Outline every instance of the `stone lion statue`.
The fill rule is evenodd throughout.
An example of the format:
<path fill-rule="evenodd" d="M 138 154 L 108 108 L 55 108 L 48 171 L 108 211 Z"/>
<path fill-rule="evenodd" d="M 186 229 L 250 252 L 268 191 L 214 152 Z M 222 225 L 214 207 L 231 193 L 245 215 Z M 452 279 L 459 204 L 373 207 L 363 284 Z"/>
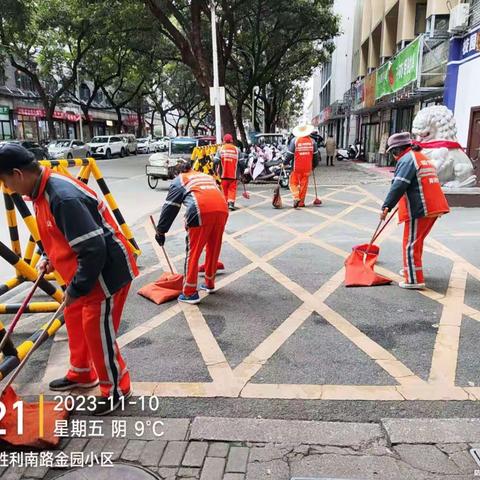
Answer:
<path fill-rule="evenodd" d="M 413 123 L 412 133 L 423 148 L 425 153 L 435 165 L 440 182 L 445 188 L 463 188 L 476 186 L 477 180 L 472 162 L 458 142 L 456 122 L 452 112 L 445 106 L 436 105 L 424 108 L 416 116 Z"/>

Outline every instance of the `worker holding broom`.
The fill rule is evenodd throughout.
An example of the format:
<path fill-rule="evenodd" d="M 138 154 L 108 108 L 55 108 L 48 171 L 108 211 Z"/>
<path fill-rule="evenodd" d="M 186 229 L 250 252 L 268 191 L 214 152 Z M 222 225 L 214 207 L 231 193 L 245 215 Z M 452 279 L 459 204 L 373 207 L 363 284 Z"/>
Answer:
<path fill-rule="evenodd" d="M 294 198 L 293 208 L 305 207 L 305 199 L 307 194 L 309 178 L 315 164 L 316 164 L 319 153 L 316 143 L 310 136 L 314 130 L 313 125 L 301 125 L 296 127 L 293 131 L 294 138 L 290 142 L 287 153 L 286 158 L 287 163 L 293 162 L 292 172 L 290 176 L 290 189 Z"/>
<path fill-rule="evenodd" d="M 221 179 L 221 184 L 225 199 L 227 201 L 229 210 L 233 211 L 236 209 L 235 205 L 238 181 L 237 180 L 237 175 L 240 153 L 239 149 L 233 144 L 233 136 L 230 134 L 226 134 L 223 139 L 224 143 L 218 150 L 215 158 L 215 162 L 218 167 L 219 174 Z"/>
<path fill-rule="evenodd" d="M 65 306 L 64 314 L 70 349 L 70 367 L 65 377 L 50 382 L 50 390 L 65 391 L 78 388 L 92 388 L 99 384 L 103 400 L 96 403 L 94 415 L 105 415 L 117 409 L 121 404 L 121 400 L 131 395 L 130 376 L 116 341 L 116 335 L 131 282 L 139 274 L 129 243 L 119 230 L 107 207 L 90 188 L 80 181 L 40 166 L 32 153 L 18 145 L 8 144 L 0 147 L 0 180 L 13 191 L 31 198 L 33 202 L 39 231 L 46 257 L 41 261 L 39 268 L 47 273 L 56 269 L 67 283 L 64 302 Z"/>
<path fill-rule="evenodd" d="M 435 167 L 431 162 L 421 151 L 421 147 L 414 144 L 408 132 L 393 134 L 388 140 L 388 152 L 392 153 L 397 162 L 392 185 L 383 205 L 380 217 L 384 220 L 392 209 L 399 203 L 399 222 L 404 223 L 403 248 L 403 269 L 404 281 L 399 284 L 400 288 L 413 289 L 423 289 L 425 285 L 422 262 L 424 240 L 433 227 L 438 217 L 449 212 L 449 206 L 438 179 Z"/>
<path fill-rule="evenodd" d="M 222 243 L 222 239 L 228 216 L 227 202 L 212 177 L 192 170 L 191 161 L 183 161 L 178 164 L 178 175 L 171 185 L 157 225 L 156 241 L 162 248 L 165 242 L 165 235 L 169 230 L 180 210 L 182 204 L 186 206 L 185 223 L 187 232 L 185 270 L 183 292 L 178 298 L 181 303 L 196 304 L 200 302 L 197 286 L 199 268 L 198 263 L 202 252 L 206 247 L 205 272 L 205 283 L 201 285 L 200 289 L 209 293 L 213 293 L 215 289 L 215 280 Z"/>

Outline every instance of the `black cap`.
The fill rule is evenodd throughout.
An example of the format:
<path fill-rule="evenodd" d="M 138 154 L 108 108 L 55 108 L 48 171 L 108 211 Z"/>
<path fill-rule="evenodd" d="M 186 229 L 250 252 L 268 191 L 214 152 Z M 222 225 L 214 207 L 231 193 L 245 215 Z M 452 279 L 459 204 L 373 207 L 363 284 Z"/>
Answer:
<path fill-rule="evenodd" d="M 0 171 L 6 171 L 11 170 L 16 168 L 20 169 L 25 166 L 29 165 L 35 161 L 35 157 L 33 153 L 29 151 L 20 145 L 15 143 L 5 143 L 0 146 Z"/>

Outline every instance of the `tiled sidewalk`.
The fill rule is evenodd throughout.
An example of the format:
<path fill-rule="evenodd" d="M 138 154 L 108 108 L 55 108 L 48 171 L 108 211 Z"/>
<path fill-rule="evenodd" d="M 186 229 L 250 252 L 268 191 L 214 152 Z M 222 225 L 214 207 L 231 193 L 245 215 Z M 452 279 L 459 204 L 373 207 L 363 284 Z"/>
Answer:
<path fill-rule="evenodd" d="M 474 447 L 480 447 L 480 419 L 408 420 L 385 420 L 379 424 L 373 423 L 312 422 L 256 419 L 197 418 L 193 421 L 182 419 L 164 420 L 164 436 L 156 439 L 150 434 L 139 438 L 134 435 L 132 426 L 138 421 L 149 421 L 144 417 L 131 417 L 126 438 L 72 439 L 62 448 L 65 453 L 76 452 L 95 453 L 112 452 L 114 461 L 144 466 L 163 480 L 287 480 L 305 478 L 317 479 L 334 478 L 366 480 L 375 479 L 404 480 L 444 479 L 471 480 L 478 467 L 469 450 Z M 38 468 L 11 468 L 0 475 L 1 480 L 53 479 L 64 474 L 66 470 Z M 87 468 L 73 475 L 74 480 L 90 478 Z M 109 470 L 105 467 L 97 480 L 109 479 Z M 106 424 L 116 419 L 105 419 Z"/>

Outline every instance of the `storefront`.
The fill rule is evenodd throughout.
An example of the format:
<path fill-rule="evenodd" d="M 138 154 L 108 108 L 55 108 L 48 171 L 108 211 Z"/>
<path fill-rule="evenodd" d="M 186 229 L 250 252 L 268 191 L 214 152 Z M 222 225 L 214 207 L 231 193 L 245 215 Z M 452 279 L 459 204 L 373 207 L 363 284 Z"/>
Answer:
<path fill-rule="evenodd" d="M 478 86 L 480 67 L 480 25 L 461 38 L 453 38 L 450 43 L 450 54 L 447 73 L 446 87 L 444 100 L 446 105 L 454 112 L 457 125 L 459 143 L 466 148 L 467 152 L 478 168 L 480 164 L 480 90 Z M 457 88 L 459 84 L 463 88 Z"/>
<path fill-rule="evenodd" d="M 4 106 L 0 105 L 0 140 L 8 140 L 13 138 L 13 128 L 10 116 L 10 109 L 8 106 Z"/>
<path fill-rule="evenodd" d="M 17 107 L 15 111 L 16 117 L 14 120 L 15 128 L 16 138 L 41 142 L 46 141 L 51 137 L 48 126 L 45 109 L 41 108 Z M 57 138 L 76 138 L 78 130 L 79 115 L 73 112 L 66 112 L 55 109 L 53 117 L 55 133 Z"/>

